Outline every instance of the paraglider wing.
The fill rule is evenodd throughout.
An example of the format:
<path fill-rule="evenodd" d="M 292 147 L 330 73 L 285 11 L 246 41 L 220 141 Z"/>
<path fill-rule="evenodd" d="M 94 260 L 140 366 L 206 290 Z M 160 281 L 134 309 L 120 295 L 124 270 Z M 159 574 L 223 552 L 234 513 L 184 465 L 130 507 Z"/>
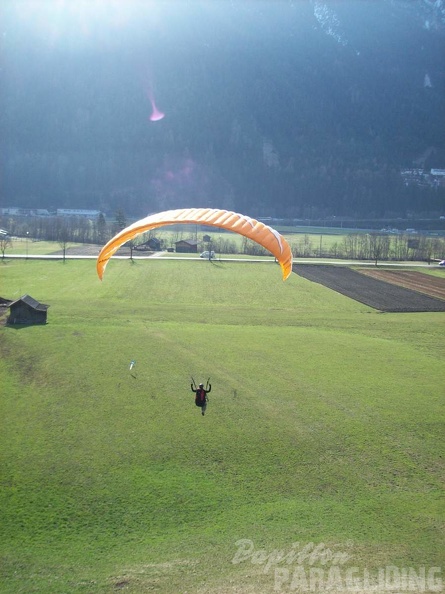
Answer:
<path fill-rule="evenodd" d="M 138 235 L 155 228 L 169 225 L 190 223 L 195 224 L 214 226 L 238 233 L 260 244 L 274 256 L 280 264 L 284 281 L 288 278 L 292 271 L 292 254 L 289 244 L 276 230 L 256 220 L 244 215 L 225 210 L 202 208 L 191 208 L 166 211 L 150 215 L 132 224 L 115 235 L 102 249 L 97 260 L 97 272 L 100 279 L 102 279 L 106 265 L 111 256 L 124 244 Z"/>

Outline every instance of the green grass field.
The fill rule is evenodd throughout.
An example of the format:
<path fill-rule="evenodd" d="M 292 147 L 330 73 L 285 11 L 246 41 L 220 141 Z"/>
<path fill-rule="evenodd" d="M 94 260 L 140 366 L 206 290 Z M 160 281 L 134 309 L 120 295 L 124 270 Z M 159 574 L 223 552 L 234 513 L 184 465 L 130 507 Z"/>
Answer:
<path fill-rule="evenodd" d="M 283 284 L 279 267 L 273 263 L 212 263 L 170 260 L 110 261 L 103 282 L 97 279 L 94 261 L 6 261 L 0 264 L 0 296 L 15 299 L 25 293 L 49 305 L 47 325 L 17 328 L 0 326 L 1 453 L 1 592 L 60 594 L 130 592 L 237 594 L 265 594 L 278 589 L 277 575 L 265 558 L 275 550 L 322 550 L 349 555 L 344 566 L 370 570 L 390 566 L 419 569 L 444 566 L 443 509 L 443 478 L 444 314 L 383 314 L 294 275 Z M 205 382 L 211 376 L 212 390 L 206 416 L 202 418 L 190 392 L 190 376 Z M 302 592 L 290 583 L 297 563 L 280 562 L 276 568 L 290 570 L 290 580 L 280 584 L 280 592 Z M 329 567 L 317 555 L 302 561 L 305 570 Z M 241 538 L 250 541 L 254 555 L 236 556 Z"/>

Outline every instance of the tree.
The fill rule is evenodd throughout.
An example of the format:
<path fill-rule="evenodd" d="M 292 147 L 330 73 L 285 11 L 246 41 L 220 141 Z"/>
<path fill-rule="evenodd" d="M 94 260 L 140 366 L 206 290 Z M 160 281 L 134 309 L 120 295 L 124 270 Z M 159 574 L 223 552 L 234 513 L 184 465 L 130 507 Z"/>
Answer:
<path fill-rule="evenodd" d="M 115 219 L 113 225 L 113 233 L 115 234 L 122 230 L 127 226 L 125 214 L 123 210 L 121 209 L 120 209 L 116 211 L 115 215 Z"/>
<path fill-rule="evenodd" d="M 2 259 L 6 258 L 5 257 L 5 253 L 6 249 L 12 245 L 12 241 L 9 236 L 5 235 L 7 236 L 2 235 L 1 237 L 0 235 L 0 249 L 2 253 Z"/>
<path fill-rule="evenodd" d="M 100 213 L 97 220 L 97 238 L 100 244 L 105 243 L 107 235 L 107 227 L 105 218 L 103 214 L 104 213 Z"/>
<path fill-rule="evenodd" d="M 374 233 L 369 235 L 370 249 L 370 253 L 372 257 L 375 262 L 376 267 L 379 259 L 387 259 L 389 251 L 390 243 L 389 237 Z"/>
<path fill-rule="evenodd" d="M 343 246 L 345 257 L 352 259 L 356 259 L 357 255 L 358 241 L 358 234 L 347 234 L 343 239 Z"/>
<path fill-rule="evenodd" d="M 135 240 L 131 240 L 127 242 L 124 244 L 130 248 L 130 259 L 132 263 L 134 263 L 133 258 L 133 252 L 136 245 L 136 244 Z"/>
<path fill-rule="evenodd" d="M 58 242 L 61 248 L 62 248 L 63 256 L 63 261 L 65 264 L 66 256 L 66 251 L 68 244 L 70 236 L 68 227 L 64 224 L 59 228 L 58 235 Z"/>

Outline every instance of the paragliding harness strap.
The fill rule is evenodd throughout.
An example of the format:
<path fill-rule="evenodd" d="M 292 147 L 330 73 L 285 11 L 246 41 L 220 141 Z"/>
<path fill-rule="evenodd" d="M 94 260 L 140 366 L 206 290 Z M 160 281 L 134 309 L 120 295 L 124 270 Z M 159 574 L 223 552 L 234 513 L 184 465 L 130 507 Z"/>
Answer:
<path fill-rule="evenodd" d="M 206 393 L 204 389 L 198 388 L 196 392 L 195 401 L 196 406 L 201 407 L 205 406 L 206 400 Z"/>

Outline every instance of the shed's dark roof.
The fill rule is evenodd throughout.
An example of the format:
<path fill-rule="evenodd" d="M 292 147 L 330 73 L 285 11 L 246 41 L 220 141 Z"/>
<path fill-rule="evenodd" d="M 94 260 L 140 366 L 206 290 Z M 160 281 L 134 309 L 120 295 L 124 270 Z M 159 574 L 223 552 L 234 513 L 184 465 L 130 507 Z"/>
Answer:
<path fill-rule="evenodd" d="M 194 239 L 186 239 L 184 240 L 180 240 L 175 242 L 175 244 L 179 244 L 184 243 L 190 245 L 196 246 L 198 245 L 198 241 Z"/>
<path fill-rule="evenodd" d="M 26 294 L 21 297 L 15 301 L 13 301 L 10 305 L 10 307 L 20 302 L 22 302 L 34 309 L 40 311 L 46 311 L 49 307 L 49 305 L 46 305 L 41 303 L 34 299 L 30 296 Z"/>
<path fill-rule="evenodd" d="M 149 246 L 153 244 L 161 244 L 160 239 L 153 237 L 154 238 L 150 238 L 145 242 L 140 245 L 144 246 L 147 245 Z"/>

